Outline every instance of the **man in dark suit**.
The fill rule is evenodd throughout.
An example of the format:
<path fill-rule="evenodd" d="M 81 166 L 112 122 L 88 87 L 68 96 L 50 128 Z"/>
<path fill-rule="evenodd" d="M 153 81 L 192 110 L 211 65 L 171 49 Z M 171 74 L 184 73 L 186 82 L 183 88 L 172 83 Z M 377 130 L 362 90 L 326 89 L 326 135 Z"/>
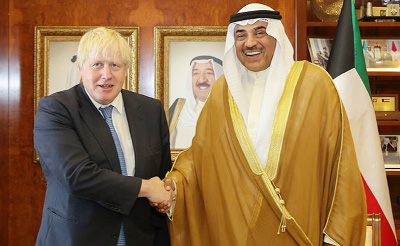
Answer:
<path fill-rule="evenodd" d="M 34 142 L 47 183 L 47 188 L 41 226 L 38 235 L 36 245 L 48 245 L 52 246 L 67 245 L 75 246 L 106 245 L 169 245 L 169 241 L 165 217 L 150 206 L 149 201 L 157 203 L 164 201 L 171 202 L 173 194 L 165 190 L 163 183 L 160 179 L 164 177 L 171 165 L 168 128 L 163 107 L 160 101 L 121 89 L 131 62 L 131 53 L 128 43 L 118 32 L 105 28 L 96 28 L 83 35 L 78 50 L 78 66 L 83 82 L 67 90 L 44 97 L 39 102 L 34 129 Z"/>

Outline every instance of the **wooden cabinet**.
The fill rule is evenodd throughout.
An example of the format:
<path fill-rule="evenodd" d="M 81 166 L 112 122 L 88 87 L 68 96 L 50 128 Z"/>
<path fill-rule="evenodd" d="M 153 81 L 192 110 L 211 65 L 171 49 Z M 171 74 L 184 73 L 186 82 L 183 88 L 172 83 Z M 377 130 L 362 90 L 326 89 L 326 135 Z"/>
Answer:
<path fill-rule="evenodd" d="M 337 22 L 322 22 L 313 14 L 308 0 L 296 0 L 296 29 L 295 56 L 296 60 L 311 60 L 307 46 L 307 37 L 317 37 L 333 39 L 336 31 Z M 400 39 L 400 22 L 359 22 L 360 32 L 362 39 Z M 397 94 L 400 99 L 400 72 L 368 72 L 371 89 L 371 94 Z M 400 199 L 400 170 L 398 171 L 387 171 L 387 176 L 390 193 L 391 202 L 395 221 L 397 237 L 400 243 L 400 206 L 397 202 L 397 199 Z M 381 135 L 400 135 L 400 117 L 398 120 L 386 121 L 378 121 L 378 130 Z M 399 110 L 399 102 L 397 102 Z"/>

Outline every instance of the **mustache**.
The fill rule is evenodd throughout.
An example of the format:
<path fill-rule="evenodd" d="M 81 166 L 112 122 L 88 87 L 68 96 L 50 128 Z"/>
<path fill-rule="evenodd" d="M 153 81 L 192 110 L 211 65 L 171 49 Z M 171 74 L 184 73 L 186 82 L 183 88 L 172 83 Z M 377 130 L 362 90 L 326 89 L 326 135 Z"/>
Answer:
<path fill-rule="evenodd" d="M 247 47 L 244 49 L 242 50 L 245 51 L 262 51 L 263 49 L 264 48 L 259 48 L 255 46 L 251 47 Z"/>
<path fill-rule="evenodd" d="M 204 86 L 210 86 L 209 83 L 205 82 L 200 83 L 196 84 L 197 87 Z"/>

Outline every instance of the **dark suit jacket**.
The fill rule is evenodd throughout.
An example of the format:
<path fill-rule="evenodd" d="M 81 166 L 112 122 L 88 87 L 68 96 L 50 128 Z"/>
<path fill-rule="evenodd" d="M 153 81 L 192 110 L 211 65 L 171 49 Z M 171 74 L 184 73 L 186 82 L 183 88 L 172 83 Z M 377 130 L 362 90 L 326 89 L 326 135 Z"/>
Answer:
<path fill-rule="evenodd" d="M 122 94 L 135 153 L 135 177 L 122 176 L 118 157 L 111 133 L 105 121 L 88 97 L 81 84 L 70 89 L 42 98 L 39 103 L 34 126 L 34 142 L 47 183 L 47 188 L 41 226 L 38 235 L 36 245 L 65 246 L 116 245 L 121 226 L 123 222 L 127 245 L 169 245 L 169 241 L 165 215 L 159 213 L 150 206 L 147 199 L 137 197 L 141 187 L 141 180 L 157 176 L 162 179 L 171 166 L 169 142 L 169 134 L 164 111 L 161 102 L 123 89 Z"/>

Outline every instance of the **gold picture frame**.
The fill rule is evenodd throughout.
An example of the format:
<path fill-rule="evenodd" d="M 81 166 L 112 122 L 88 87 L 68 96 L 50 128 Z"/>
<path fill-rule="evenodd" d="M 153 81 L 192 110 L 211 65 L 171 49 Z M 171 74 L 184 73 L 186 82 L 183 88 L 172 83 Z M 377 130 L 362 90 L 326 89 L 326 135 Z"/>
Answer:
<path fill-rule="evenodd" d="M 155 97 L 163 103 L 169 124 L 169 109 L 174 100 L 179 98 L 178 94 L 183 92 L 181 84 L 187 79 L 173 79 L 181 76 L 185 78 L 188 73 L 186 68 L 190 68 L 191 59 L 196 56 L 209 55 L 217 57 L 222 60 L 224 49 L 227 30 L 227 26 L 158 26 L 154 28 L 155 42 Z M 175 160 L 179 153 L 186 148 L 174 148 L 171 144 L 171 154 L 172 160 Z M 169 131 L 172 133 L 173 129 Z"/>
<path fill-rule="evenodd" d="M 50 95 L 54 92 L 70 88 L 74 84 L 79 83 L 80 78 L 78 72 L 77 67 L 74 63 L 74 55 L 81 37 L 89 30 L 98 26 L 35 26 L 34 42 L 34 115 L 36 115 L 39 100 L 44 96 Z M 139 34 L 139 27 L 107 27 L 120 33 L 128 42 L 132 49 L 132 64 L 128 71 L 124 86 L 125 89 L 137 92 L 138 88 Z M 34 153 L 34 161 L 36 164 L 39 160 L 35 150 Z M 70 80 L 69 78 L 75 78 Z M 63 80 L 66 82 L 61 82 Z"/>

